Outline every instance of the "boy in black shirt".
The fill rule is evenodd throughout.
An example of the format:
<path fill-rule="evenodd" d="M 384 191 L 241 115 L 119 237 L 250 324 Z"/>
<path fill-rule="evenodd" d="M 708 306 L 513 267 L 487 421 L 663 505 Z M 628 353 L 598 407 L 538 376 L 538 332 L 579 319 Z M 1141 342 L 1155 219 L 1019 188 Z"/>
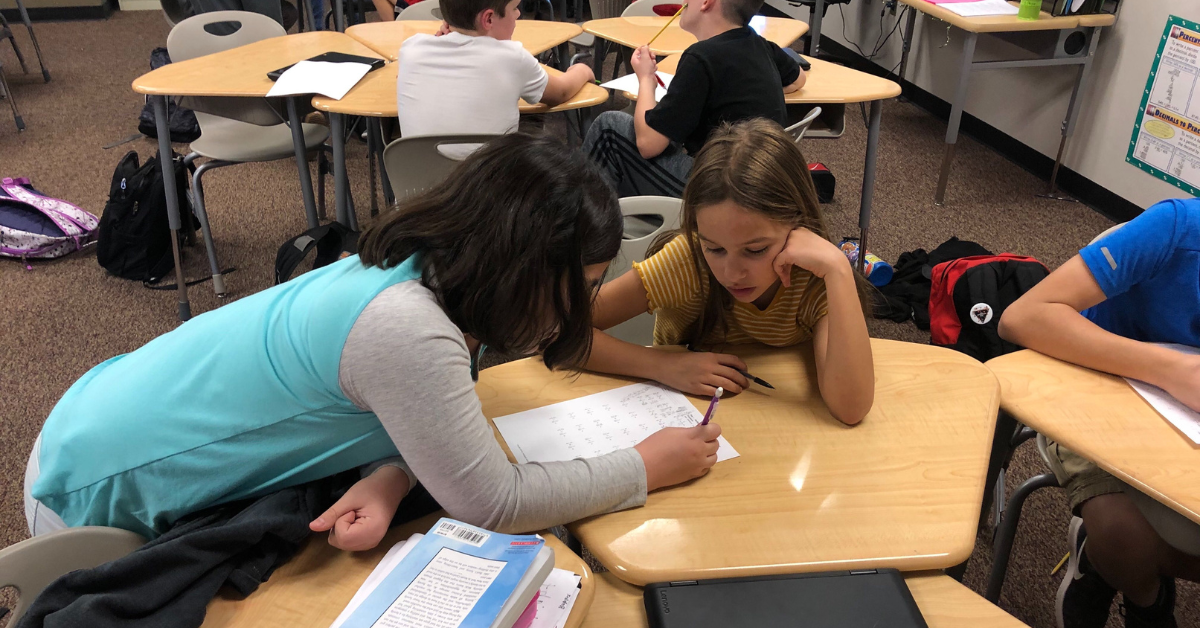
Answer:
<path fill-rule="evenodd" d="M 655 103 L 657 61 L 645 45 L 634 51 L 631 61 L 640 83 L 634 116 L 621 112 L 607 112 L 597 117 L 587 135 L 583 148 L 606 169 L 620 196 L 657 195 L 680 197 L 691 167 L 692 155 L 702 147 L 710 132 L 721 123 L 760 117 L 786 124 L 786 111 L 783 94 L 802 88 L 806 77 L 796 61 L 776 45 L 760 37 L 748 25 L 764 0 L 693 0 L 686 5 L 679 19 L 680 27 L 699 39 L 682 54 L 673 80 L 661 103 Z"/>

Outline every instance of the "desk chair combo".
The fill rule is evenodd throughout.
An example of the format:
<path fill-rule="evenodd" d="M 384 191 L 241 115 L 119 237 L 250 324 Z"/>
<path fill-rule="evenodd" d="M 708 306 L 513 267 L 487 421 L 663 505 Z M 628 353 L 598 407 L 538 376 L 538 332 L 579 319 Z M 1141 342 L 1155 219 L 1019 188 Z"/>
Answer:
<path fill-rule="evenodd" d="M 44 81 L 48 83 L 51 77 L 47 69 L 26 8 L 22 0 L 14 0 L 33 45 L 41 70 Z M 5 78 L 2 64 L 0 64 L 0 97 L 8 100 L 18 131 L 24 131 L 25 125 L 15 102 L 15 98 Z M 18 60 L 23 73 L 28 74 L 29 71 L 24 57 L 17 45 L 8 21 L 0 13 L 0 40 L 8 39 Z"/>

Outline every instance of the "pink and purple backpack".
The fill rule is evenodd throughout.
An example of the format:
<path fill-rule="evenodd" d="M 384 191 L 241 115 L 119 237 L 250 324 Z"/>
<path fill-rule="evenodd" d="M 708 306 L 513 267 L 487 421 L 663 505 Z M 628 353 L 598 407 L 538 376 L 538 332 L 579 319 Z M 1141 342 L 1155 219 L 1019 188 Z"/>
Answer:
<path fill-rule="evenodd" d="M 0 181 L 0 255 L 25 259 L 48 259 L 57 258 L 81 249 L 94 241 L 99 221 L 96 216 L 72 204 L 43 194 L 34 189 L 27 178 L 5 178 Z"/>

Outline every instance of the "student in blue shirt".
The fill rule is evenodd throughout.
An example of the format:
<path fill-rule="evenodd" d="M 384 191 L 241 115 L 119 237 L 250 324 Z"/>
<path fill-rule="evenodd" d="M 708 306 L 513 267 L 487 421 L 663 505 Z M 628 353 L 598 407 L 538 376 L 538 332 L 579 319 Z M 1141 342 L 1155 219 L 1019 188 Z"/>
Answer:
<path fill-rule="evenodd" d="M 998 333 L 1007 340 L 1081 366 L 1145 381 L 1161 388 L 1192 409 L 1200 411 L 1200 356 L 1185 354 L 1150 343 L 1177 343 L 1200 347 L 1200 200 L 1166 200 L 1092 243 L 1005 310 Z M 1103 628 L 1117 590 L 1123 594 L 1127 627 L 1174 627 L 1175 577 L 1200 582 L 1200 527 L 1059 445 L 1051 442 L 1052 467 L 1068 494 L 1074 516 L 1070 533 L 1071 561 L 1057 598 L 1059 628 Z"/>

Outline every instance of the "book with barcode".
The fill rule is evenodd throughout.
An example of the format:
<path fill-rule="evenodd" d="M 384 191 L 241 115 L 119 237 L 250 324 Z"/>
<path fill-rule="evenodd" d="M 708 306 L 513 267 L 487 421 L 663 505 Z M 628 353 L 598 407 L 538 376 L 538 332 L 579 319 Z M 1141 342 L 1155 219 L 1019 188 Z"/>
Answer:
<path fill-rule="evenodd" d="M 339 628 L 510 628 L 522 615 L 553 568 L 554 553 L 538 535 L 504 535 L 443 517 L 422 537 L 406 544 L 404 553 L 388 572 L 374 581 L 370 579 L 335 624 Z"/>

